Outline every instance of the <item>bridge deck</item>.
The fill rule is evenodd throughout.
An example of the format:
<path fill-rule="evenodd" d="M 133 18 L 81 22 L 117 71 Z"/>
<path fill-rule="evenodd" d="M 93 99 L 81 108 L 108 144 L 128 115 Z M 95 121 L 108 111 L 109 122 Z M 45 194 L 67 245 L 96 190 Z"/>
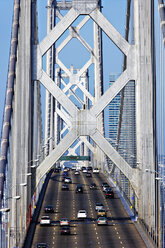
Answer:
<path fill-rule="evenodd" d="M 81 248 L 88 247 L 96 247 L 100 248 L 113 247 L 146 247 L 142 239 L 136 229 L 135 226 L 126 212 L 116 192 L 114 199 L 106 199 L 101 186 L 102 182 L 106 182 L 106 178 L 101 174 L 93 174 L 92 178 L 88 178 L 81 171 L 80 175 L 74 175 L 74 171 L 70 171 L 69 175 L 72 179 L 72 184 L 69 184 L 69 191 L 61 191 L 62 181 L 62 173 L 53 173 L 49 182 L 36 228 L 33 241 L 33 246 L 39 242 L 46 242 L 49 247 L 61 247 L 66 248 L 77 247 Z M 97 217 L 95 209 L 95 202 L 102 202 L 107 212 L 108 224 L 107 226 L 97 226 Z M 60 227 L 58 221 L 62 218 L 69 218 L 71 221 L 71 235 L 67 236 L 60 235 Z M 46 227 L 44 226 L 40 226 L 39 221 L 42 215 L 49 215 L 52 221 L 51 226 Z M 81 221 L 77 219 L 77 212 L 81 209 L 86 209 L 88 213 L 88 217 L 87 220 Z M 55 208 L 55 213 L 45 214 L 44 211 L 44 207 L 49 204 L 53 205 Z M 75 188 L 77 183 L 83 184 L 84 190 L 84 194 L 75 194 Z M 89 185 L 93 182 L 98 186 L 96 190 L 90 190 Z"/>

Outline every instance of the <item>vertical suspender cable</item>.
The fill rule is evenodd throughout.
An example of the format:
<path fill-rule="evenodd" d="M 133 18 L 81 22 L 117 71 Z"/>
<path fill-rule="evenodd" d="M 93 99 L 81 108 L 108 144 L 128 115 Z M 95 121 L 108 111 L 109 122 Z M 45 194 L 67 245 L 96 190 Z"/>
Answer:
<path fill-rule="evenodd" d="M 1 206 L 3 195 L 4 184 L 6 167 L 7 159 L 8 148 L 9 140 L 10 126 L 12 111 L 12 104 L 14 92 L 14 84 L 15 74 L 16 60 L 17 52 L 18 36 L 19 22 L 20 4 L 20 0 L 15 0 L 14 3 L 14 11 L 12 27 L 11 45 L 10 56 L 9 67 L 8 78 L 7 87 L 6 98 L 5 109 L 3 127 L 2 137 L 1 146 L 0 168 L 0 206 Z"/>

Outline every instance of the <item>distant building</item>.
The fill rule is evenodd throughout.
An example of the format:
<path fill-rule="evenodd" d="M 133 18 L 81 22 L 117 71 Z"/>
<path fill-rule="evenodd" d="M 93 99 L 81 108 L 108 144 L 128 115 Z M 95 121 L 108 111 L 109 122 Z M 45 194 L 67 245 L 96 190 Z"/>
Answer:
<path fill-rule="evenodd" d="M 120 101 L 121 95 L 119 92 L 116 97 L 113 99 L 109 105 L 109 119 L 108 123 L 109 135 L 109 142 L 114 146 L 112 147 L 116 148 L 117 135 L 118 125 L 120 109 Z M 110 84 L 109 82 L 110 87 L 116 80 L 119 76 L 119 74 L 115 74 L 117 75 L 110 75 L 109 80 L 110 78 Z"/>

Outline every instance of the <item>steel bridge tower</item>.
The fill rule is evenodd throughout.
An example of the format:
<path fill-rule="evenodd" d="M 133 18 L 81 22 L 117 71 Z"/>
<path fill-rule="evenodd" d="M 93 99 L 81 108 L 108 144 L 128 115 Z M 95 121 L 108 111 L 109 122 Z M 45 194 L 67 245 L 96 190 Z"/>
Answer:
<path fill-rule="evenodd" d="M 1 206 L 4 206 L 3 193 L 6 163 L 10 172 L 11 184 L 7 202 L 10 207 L 9 226 L 10 234 L 9 241 L 12 247 L 17 246 L 23 243 L 44 180 L 48 172 L 58 161 L 65 152 L 76 154 L 78 148 L 84 154 L 92 153 L 93 166 L 98 166 L 104 172 L 107 167 L 107 156 L 118 169 L 122 178 L 127 182 L 128 190 L 134 196 L 132 204 L 140 222 L 144 224 L 152 237 L 158 242 L 158 212 L 157 186 L 154 174 L 147 174 L 145 170 L 157 171 L 156 154 L 155 96 L 155 77 L 153 1 L 147 0 L 140 0 L 128 1 L 128 10 L 131 2 L 134 19 L 134 44 L 129 43 L 128 38 L 124 38 L 104 16 L 101 11 L 101 0 L 86 0 L 58 1 L 48 0 L 47 7 L 47 34 L 42 41 L 38 43 L 37 22 L 37 0 L 29 0 L 25 1 L 15 0 L 14 11 L 18 9 L 16 23 L 20 25 L 16 35 L 17 41 L 16 52 L 14 56 L 16 63 L 13 73 L 14 75 L 12 88 L 8 88 L 8 92 L 14 91 L 10 108 L 12 108 L 12 117 L 4 125 L 4 130 L 10 121 L 10 134 L 3 138 L 1 148 L 7 139 L 10 148 L 7 155 L 4 151 L 1 157 L 0 191 L 1 197 Z M 127 85 L 130 81 L 133 82 L 135 94 L 135 119 L 136 131 L 135 135 L 136 147 L 134 155 L 136 159 L 134 166 L 130 165 L 119 151 L 118 147 L 114 147 L 104 138 L 104 110 L 108 105 Z M 122 73 L 105 93 L 103 89 L 102 39 L 102 32 L 104 32 L 123 54 L 125 65 Z M 60 60 L 60 53 L 72 39 L 77 39 L 87 50 L 90 55 L 85 65 L 81 68 L 77 68 L 73 65 L 69 68 Z M 90 19 L 93 23 L 93 47 L 89 45 L 81 35 L 81 29 Z M 46 88 L 45 112 L 45 124 L 42 120 L 40 84 Z M 90 81 L 89 74 L 90 65 L 93 65 L 94 75 L 94 84 Z M 68 29 L 68 35 L 59 43 L 61 37 Z M 21 194 L 21 201 L 17 201 L 13 196 Z M 93 95 L 88 89 L 93 86 Z M 120 128 L 124 124 L 120 118 Z M 43 135 L 43 128 L 44 124 L 45 135 Z M 106 171 L 111 174 L 110 168 Z M 77 24 L 79 17 L 81 21 Z M 120 134 L 118 142 L 120 145 Z M 22 188 L 24 182 L 26 186 Z M 21 214 L 21 218 L 17 217 Z"/>

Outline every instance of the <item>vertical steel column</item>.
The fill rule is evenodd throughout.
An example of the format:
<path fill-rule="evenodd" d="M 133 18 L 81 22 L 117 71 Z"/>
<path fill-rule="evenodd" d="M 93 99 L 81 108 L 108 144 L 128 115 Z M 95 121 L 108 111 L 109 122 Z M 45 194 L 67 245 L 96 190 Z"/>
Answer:
<path fill-rule="evenodd" d="M 139 173 L 138 184 L 139 182 L 138 193 L 138 204 L 139 202 L 138 210 L 139 218 L 143 220 L 146 224 L 150 233 L 155 230 L 156 226 L 155 217 L 156 212 L 155 203 L 156 198 L 154 174 L 147 174 L 146 176 L 145 170 L 148 169 L 154 171 L 156 167 L 155 158 L 155 141 L 154 137 L 156 129 L 155 122 L 154 102 L 155 100 L 154 91 L 155 77 L 155 73 L 153 69 L 155 63 L 154 58 L 153 27 L 153 20 L 154 16 L 153 5 L 153 1 L 147 0 L 146 1 L 140 0 L 134 0 L 134 19 L 135 41 L 137 56 L 137 68 L 138 76 L 136 82 L 136 122 L 137 130 L 136 135 L 137 153 L 137 157 Z M 150 201 L 150 207 L 148 206 Z"/>
<path fill-rule="evenodd" d="M 46 89 L 45 112 L 45 145 L 46 157 L 53 148 L 54 130 L 54 98 Z M 54 79 L 54 60 L 55 56 L 54 51 L 54 44 L 49 50 L 47 53 L 46 58 L 46 71 L 50 78 Z M 47 5 L 47 34 L 52 30 L 55 24 L 54 13 L 54 9 L 53 0 L 48 0 Z"/>
<path fill-rule="evenodd" d="M 103 93 L 103 76 L 102 51 L 102 32 L 100 27 L 94 22 L 94 50 L 95 58 L 94 56 L 95 76 L 95 101 L 96 101 L 100 98 Z M 96 146 L 96 152 L 95 157 L 94 155 L 96 161 L 96 165 L 102 168 L 103 170 L 103 164 L 105 160 L 105 156 L 98 146 Z M 102 112 L 98 117 L 97 126 L 98 130 L 104 135 L 104 113 Z M 98 4 L 101 12 L 101 1 Z M 97 157 L 96 155 L 97 153 Z"/>

